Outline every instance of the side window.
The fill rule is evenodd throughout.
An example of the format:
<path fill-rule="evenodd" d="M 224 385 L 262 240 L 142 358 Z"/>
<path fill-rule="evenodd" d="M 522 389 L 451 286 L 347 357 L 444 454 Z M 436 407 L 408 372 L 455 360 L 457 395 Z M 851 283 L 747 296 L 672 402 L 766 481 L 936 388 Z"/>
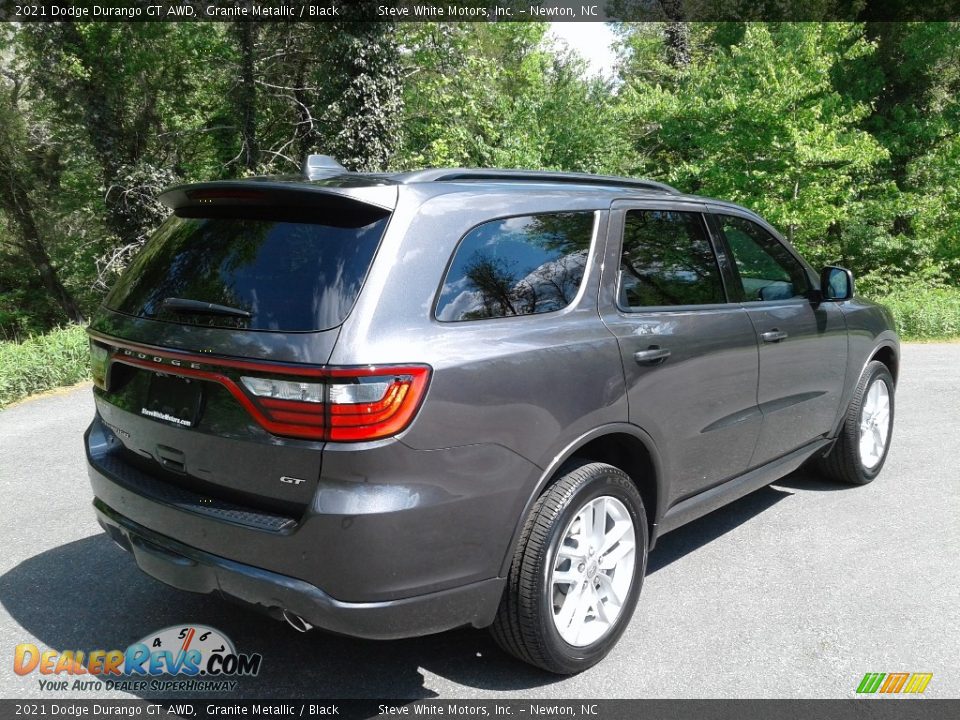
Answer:
<path fill-rule="evenodd" d="M 522 216 L 491 221 L 476 227 L 465 236 L 458 246 L 441 290 L 436 312 L 437 320 L 458 321 L 536 314 L 559 310 L 569 305 L 577 293 L 583 277 L 593 234 L 594 212 L 573 212 Z"/>
<path fill-rule="evenodd" d="M 724 303 L 726 299 L 716 258 L 708 238 L 703 219 L 700 213 L 656 210 L 630 210 L 626 214 L 620 267 L 619 304 L 623 308 Z"/>
<path fill-rule="evenodd" d="M 745 301 L 762 301 L 781 300 L 805 296 L 808 291 L 808 277 L 803 267 L 776 238 L 756 223 L 740 217 L 717 214 L 716 217 L 733 255 L 733 259 L 741 280 Z"/>

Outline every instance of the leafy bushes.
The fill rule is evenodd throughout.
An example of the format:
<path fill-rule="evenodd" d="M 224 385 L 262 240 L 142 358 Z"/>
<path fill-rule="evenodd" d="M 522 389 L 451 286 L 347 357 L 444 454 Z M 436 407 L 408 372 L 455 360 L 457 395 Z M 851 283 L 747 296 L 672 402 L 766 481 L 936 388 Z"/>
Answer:
<path fill-rule="evenodd" d="M 956 338 L 960 337 L 960 288 L 931 288 L 919 286 L 909 286 L 894 291 L 884 296 L 870 298 L 886 305 L 893 313 L 898 332 L 903 340 L 927 340 Z"/>
<path fill-rule="evenodd" d="M 87 378 L 89 373 L 88 339 L 82 326 L 72 325 L 65 328 L 54 330 L 46 334 L 32 337 L 23 342 L 0 342 L 0 408 L 10 403 L 34 393 L 75 383 Z"/>

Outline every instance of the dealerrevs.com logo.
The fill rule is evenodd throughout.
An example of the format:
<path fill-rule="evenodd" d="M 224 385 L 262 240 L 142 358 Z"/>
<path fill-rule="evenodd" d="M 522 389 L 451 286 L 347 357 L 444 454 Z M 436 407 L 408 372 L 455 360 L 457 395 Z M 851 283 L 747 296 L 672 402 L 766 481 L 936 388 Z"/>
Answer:
<path fill-rule="evenodd" d="M 169 627 L 147 636 L 123 650 L 65 650 L 41 649 L 31 643 L 17 644 L 14 655 L 14 672 L 21 676 L 37 675 L 40 689 L 48 691 L 91 691 L 118 690 L 132 692 L 145 690 L 158 691 L 234 691 L 238 684 L 237 677 L 252 677 L 259 673 L 262 661 L 261 654 L 238 653 L 232 641 L 220 631 L 204 625 L 182 625 Z M 162 679 L 171 676 L 184 679 Z"/>

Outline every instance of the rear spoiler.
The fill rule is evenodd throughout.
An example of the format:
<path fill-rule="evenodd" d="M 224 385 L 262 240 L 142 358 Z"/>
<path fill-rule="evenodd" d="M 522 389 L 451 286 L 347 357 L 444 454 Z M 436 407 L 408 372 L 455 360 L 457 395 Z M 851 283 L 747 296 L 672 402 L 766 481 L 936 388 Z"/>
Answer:
<path fill-rule="evenodd" d="M 361 215 L 375 219 L 390 214 L 396 207 L 398 195 L 397 185 L 390 182 L 381 182 L 344 175 L 321 183 L 312 183 L 271 179 L 259 179 L 208 182 L 171 187 L 160 194 L 159 200 L 179 216 L 190 217 L 236 213 L 239 208 L 248 213 L 259 215 L 285 211 L 302 214 Z"/>

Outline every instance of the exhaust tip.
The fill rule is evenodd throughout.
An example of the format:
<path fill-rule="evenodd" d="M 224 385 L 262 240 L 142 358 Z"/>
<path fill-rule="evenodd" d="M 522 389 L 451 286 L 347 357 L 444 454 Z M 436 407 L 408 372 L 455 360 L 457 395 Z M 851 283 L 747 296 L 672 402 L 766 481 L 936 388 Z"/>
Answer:
<path fill-rule="evenodd" d="M 312 629 L 313 625 L 294 613 L 293 613 L 285 609 L 282 612 L 282 617 L 287 623 L 289 625 L 297 631 L 303 633 Z"/>

